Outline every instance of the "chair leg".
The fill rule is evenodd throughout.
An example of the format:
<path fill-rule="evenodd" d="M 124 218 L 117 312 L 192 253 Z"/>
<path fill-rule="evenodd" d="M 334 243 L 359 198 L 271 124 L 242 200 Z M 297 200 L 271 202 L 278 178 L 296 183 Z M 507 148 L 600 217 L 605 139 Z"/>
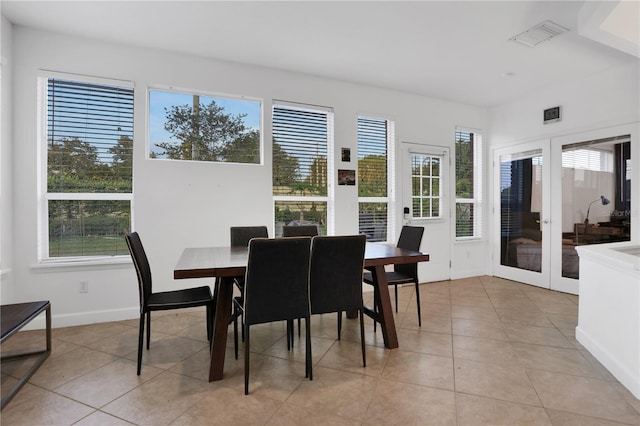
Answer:
<path fill-rule="evenodd" d="M 213 309 L 214 309 L 212 305 L 206 305 L 206 313 L 207 329 L 207 333 L 208 341 L 210 342 L 212 341 L 213 327 Z"/>
<path fill-rule="evenodd" d="M 149 350 L 150 344 L 150 336 L 151 332 L 150 325 L 150 316 L 151 318 L 150 311 L 146 313 L 147 317 L 147 345 L 146 343 L 147 350 Z"/>
<path fill-rule="evenodd" d="M 341 336 L 342 320 L 342 311 L 338 311 L 337 314 L 337 322 L 338 336 L 338 340 L 341 340 Z"/>
<path fill-rule="evenodd" d="M 144 332 L 145 314 L 141 313 L 140 317 L 139 332 L 138 346 L 137 367 L 137 375 L 139 376 L 141 372 L 142 351 L 143 349 Z"/>
<path fill-rule="evenodd" d="M 366 367 L 366 355 L 365 346 L 364 325 L 364 312 L 361 308 L 359 311 L 360 322 L 361 346 L 362 353 L 363 367 Z"/>
<path fill-rule="evenodd" d="M 234 326 L 234 349 L 235 359 L 238 360 L 238 317 L 234 315 L 234 322 L 233 320 Z"/>
<path fill-rule="evenodd" d="M 416 291 L 417 309 L 419 326 L 421 327 L 421 309 L 420 300 L 419 285 L 417 281 L 416 280 L 415 287 Z"/>
<path fill-rule="evenodd" d="M 398 312 L 398 286 L 396 285 L 394 285 L 395 299 L 395 310 L 397 314 Z"/>
<path fill-rule="evenodd" d="M 310 319 L 310 315 L 305 318 L 306 332 L 306 361 L 307 367 L 306 369 L 307 373 L 306 377 L 309 377 L 310 380 L 313 380 L 312 352 L 311 347 Z"/>
<path fill-rule="evenodd" d="M 288 351 L 292 349 L 293 349 L 293 333 L 291 329 L 292 325 L 292 321 L 288 320 L 286 320 L 286 325 L 287 345 L 287 349 Z"/>
<path fill-rule="evenodd" d="M 249 395 L 249 367 L 250 349 L 250 345 L 249 328 L 248 324 L 244 324 L 243 328 L 245 332 L 245 338 L 244 369 L 245 395 Z"/>

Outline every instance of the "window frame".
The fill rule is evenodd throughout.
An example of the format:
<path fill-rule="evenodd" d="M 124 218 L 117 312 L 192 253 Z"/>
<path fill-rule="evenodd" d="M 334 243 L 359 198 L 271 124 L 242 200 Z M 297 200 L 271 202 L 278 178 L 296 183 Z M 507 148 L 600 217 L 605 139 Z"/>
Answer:
<path fill-rule="evenodd" d="M 145 158 L 149 160 L 160 161 L 183 162 L 188 162 L 212 164 L 221 164 L 251 166 L 263 166 L 265 157 L 264 148 L 265 133 L 264 118 L 264 101 L 262 98 L 204 90 L 181 87 L 157 85 L 151 85 L 146 88 L 146 129 Z M 212 98 L 219 98 L 234 101 L 242 101 L 259 103 L 260 108 L 259 115 L 259 134 L 258 155 L 259 159 L 258 163 L 223 161 L 193 160 L 187 159 L 156 158 L 151 156 L 151 149 L 152 145 L 151 136 L 151 91 L 171 93 L 178 95 L 197 96 Z"/>
<path fill-rule="evenodd" d="M 411 165 L 411 221 L 439 221 L 445 219 L 445 215 L 443 211 L 443 206 L 441 201 L 444 199 L 444 187 L 443 182 L 445 178 L 444 176 L 443 170 L 445 166 L 446 156 L 445 154 L 426 153 L 416 152 L 409 152 Z M 418 176 L 413 174 L 413 159 L 416 157 L 421 157 L 438 158 L 440 161 L 440 165 L 438 177 L 439 181 L 438 188 L 438 194 L 436 198 L 432 194 L 428 196 L 418 195 L 420 196 L 414 196 L 413 191 L 414 190 L 413 183 L 413 178 Z M 414 200 L 417 198 L 421 199 L 438 199 L 438 216 L 422 216 L 422 207 L 420 216 L 415 216 Z M 433 179 L 434 175 L 430 174 L 427 178 Z M 424 178 L 424 174 L 419 176 L 420 179 Z"/>
<path fill-rule="evenodd" d="M 57 79 L 97 85 L 125 87 L 134 90 L 132 110 L 135 115 L 135 84 L 131 81 L 105 78 L 51 71 L 39 70 L 36 75 L 38 113 L 37 118 L 37 154 L 38 168 L 37 191 L 39 201 L 37 205 L 37 262 L 39 266 L 55 265 L 84 264 L 127 263 L 130 259 L 129 254 L 115 255 L 98 255 L 50 257 L 49 252 L 50 248 L 49 233 L 49 202 L 57 200 L 106 201 L 128 201 L 130 206 L 130 225 L 132 230 L 134 226 L 133 154 L 132 161 L 131 192 L 96 193 L 84 192 L 49 192 L 48 185 L 48 83 L 49 79 Z M 135 128 L 135 117 L 131 123 Z"/>
<path fill-rule="evenodd" d="M 390 242 L 393 240 L 395 227 L 395 214 L 396 210 L 395 199 L 395 151 L 396 147 L 395 134 L 395 122 L 389 118 L 371 114 L 362 113 L 357 115 L 356 120 L 356 126 L 357 138 L 359 141 L 359 123 L 360 119 L 365 119 L 384 120 L 386 124 L 386 155 L 387 159 L 386 166 L 386 180 L 387 188 L 385 197 L 365 197 L 358 195 L 358 220 L 360 216 L 360 205 L 366 203 L 375 203 L 386 204 L 387 212 L 386 240 L 382 242 Z M 360 162 L 360 148 L 358 143 L 358 152 L 357 161 Z M 359 178 L 358 181 L 358 192 L 359 190 Z M 360 172 L 358 163 L 358 174 Z M 359 224 L 358 226 L 358 232 L 360 232 Z"/>
<path fill-rule="evenodd" d="M 456 126 L 454 134 L 454 158 L 453 171 L 454 183 L 453 187 L 455 202 L 455 212 L 457 213 L 458 204 L 472 204 L 474 213 L 473 218 L 473 235 L 467 236 L 457 236 L 457 214 L 453 223 L 453 230 L 456 242 L 466 241 L 479 240 L 484 238 L 484 221 L 483 188 L 484 175 L 483 152 L 484 145 L 482 132 L 480 130 Z M 455 159 L 458 155 L 455 151 L 457 139 L 457 133 L 469 133 L 474 135 L 473 158 L 473 198 L 467 198 L 458 197 L 456 192 L 457 182 L 457 165 Z"/>
<path fill-rule="evenodd" d="M 274 138 L 273 112 L 276 107 L 281 107 L 295 109 L 299 110 L 326 113 L 327 123 L 327 195 L 323 196 L 313 195 L 309 196 L 299 195 L 274 195 L 272 190 L 272 207 L 274 231 L 277 235 L 277 228 L 275 218 L 275 208 L 276 202 L 325 202 L 327 219 L 326 230 L 326 235 L 334 235 L 335 231 L 334 213 L 335 209 L 335 197 L 334 192 L 336 177 L 335 178 L 336 171 L 334 157 L 334 111 L 332 107 L 309 104 L 273 99 L 271 107 L 271 123 L 272 145 Z M 272 147 L 271 158 L 271 166 L 273 169 L 273 149 Z"/>

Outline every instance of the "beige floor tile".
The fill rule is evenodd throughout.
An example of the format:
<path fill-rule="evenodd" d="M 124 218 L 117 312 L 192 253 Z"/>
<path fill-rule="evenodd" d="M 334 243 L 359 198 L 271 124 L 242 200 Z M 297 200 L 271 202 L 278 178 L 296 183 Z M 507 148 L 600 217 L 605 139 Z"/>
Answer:
<path fill-rule="evenodd" d="M 86 348 L 80 348 L 54 358 L 49 357 L 36 373 L 30 378 L 30 383 L 37 385 L 46 389 L 52 390 L 81 376 L 112 362 L 117 358 L 112 355 Z"/>
<path fill-rule="evenodd" d="M 584 416 L 577 414 L 561 411 L 550 409 L 545 409 L 551 421 L 553 426 L 620 426 L 622 423 Z"/>
<path fill-rule="evenodd" d="M 509 324 L 504 326 L 509 337 L 512 342 L 528 343 L 535 344 L 568 348 L 575 348 L 564 336 L 560 331 L 555 328 L 515 324 Z"/>
<path fill-rule="evenodd" d="M 527 310 L 523 311 L 519 310 L 496 309 L 496 313 L 503 324 L 510 324 L 531 325 L 545 327 L 553 327 L 554 325 L 549 319 L 545 313 L 537 310 L 533 311 Z"/>
<path fill-rule="evenodd" d="M 101 407 L 139 386 L 161 373 L 162 370 L 147 366 L 142 369 L 140 377 L 136 372 L 136 363 L 132 361 L 126 360 L 121 358 L 113 362 L 81 376 L 74 380 L 56 388 L 55 392 L 90 406 L 97 408 Z"/>
<path fill-rule="evenodd" d="M 399 350 L 394 350 L 390 354 L 382 374 L 382 378 L 395 381 L 433 387 L 443 389 L 450 390 L 454 390 L 453 363 L 453 359 L 449 357 L 444 357 Z"/>
<path fill-rule="evenodd" d="M 2 411 L 1 418 L 2 425 L 26 425 L 30 426 L 35 425 L 70 425 L 90 414 L 94 409 L 54 393 L 29 384 L 27 383 Z"/>
<path fill-rule="evenodd" d="M 207 383 L 184 376 L 169 372 L 164 372 L 102 408 L 102 411 L 135 424 L 156 425 L 167 425 L 184 413 L 204 397 L 208 387 Z"/>
<path fill-rule="evenodd" d="M 513 347 L 511 342 L 498 340 L 463 336 L 453 336 L 453 350 L 454 358 L 467 359 L 487 363 L 492 363 L 501 365 L 522 366 Z"/>
<path fill-rule="evenodd" d="M 451 300 L 448 289 L 446 292 L 440 292 L 434 291 L 430 292 L 424 290 L 424 286 L 421 286 L 420 299 L 421 303 L 432 304 L 430 303 L 445 304 L 450 304 Z M 411 302 L 415 304 L 415 301 Z"/>
<path fill-rule="evenodd" d="M 137 351 L 139 331 L 132 328 L 121 333 L 101 339 L 87 345 L 87 347 L 103 352 L 118 356 L 125 356 L 133 351 Z M 159 332 L 155 330 L 151 333 L 150 346 L 153 347 L 157 342 L 170 336 L 170 335 Z M 144 339 L 143 345 L 146 345 L 146 335 Z M 146 346 L 144 346 L 144 350 L 146 350 Z"/>
<path fill-rule="evenodd" d="M 471 306 L 476 307 L 494 309 L 490 299 L 485 295 L 480 296 L 451 296 L 451 304 L 461 306 Z"/>
<path fill-rule="evenodd" d="M 451 313 L 451 305 L 447 303 L 432 303 L 425 301 L 421 301 L 421 314 L 423 315 L 427 313 L 438 316 L 449 316 Z M 415 308 L 410 312 L 417 312 Z M 417 313 L 416 315 L 416 325 L 417 323 Z"/>
<path fill-rule="evenodd" d="M 132 423 L 126 421 L 102 412 L 100 411 L 96 411 L 74 424 L 74 426 L 123 426 L 132 425 Z"/>
<path fill-rule="evenodd" d="M 419 330 L 421 331 L 403 329 L 399 329 L 397 333 L 400 347 L 403 351 L 416 352 L 441 356 L 452 357 L 452 338 L 451 334 L 435 333 Z"/>
<path fill-rule="evenodd" d="M 545 407 L 558 410 L 571 412 L 577 414 L 625 423 L 636 424 L 640 423 L 640 416 L 636 410 L 624 400 L 610 382 L 597 379 L 541 371 L 529 370 L 528 374 L 539 396 Z"/>
<path fill-rule="evenodd" d="M 360 421 L 364 418 L 378 380 L 369 376 L 345 372 L 317 366 L 314 370 L 314 377 L 312 381 L 304 380 L 288 399 L 287 403 L 301 407 L 320 410 L 322 412 Z"/>
<path fill-rule="evenodd" d="M 80 326 L 55 329 L 52 332 L 52 337 L 71 343 L 82 346 L 87 346 L 92 343 L 110 336 L 122 333 L 130 330 L 130 327 L 116 322 L 110 322 L 108 323 L 103 323 Z"/>
<path fill-rule="evenodd" d="M 377 377 L 381 374 L 390 351 L 383 348 L 369 346 L 365 345 L 366 363 L 366 367 L 363 367 L 361 345 L 359 343 L 342 341 L 335 341 L 328 351 L 317 361 L 317 365 L 323 367 L 336 369 L 353 373 Z M 314 349 L 314 361 L 317 360 Z"/>
<path fill-rule="evenodd" d="M 172 335 L 156 342 L 152 342 L 149 349 L 143 348 L 142 362 L 143 368 L 148 365 L 165 370 L 171 368 L 177 363 L 200 351 L 204 348 L 208 347 L 208 343 L 192 340 Z M 126 355 L 126 358 L 137 362 L 137 349 Z"/>
<path fill-rule="evenodd" d="M 538 406 L 542 405 L 528 377 L 524 368 L 484 363 L 464 359 L 454 358 L 455 380 L 455 390 L 459 392 L 482 396 L 508 401 Z"/>
<path fill-rule="evenodd" d="M 456 393 L 457 421 L 457 426 L 467 426 L 490 425 L 494 426 L 505 425 L 534 425 L 539 426 L 552 424 L 543 407 L 536 407 L 528 405 L 502 401 L 494 399 Z"/>
<path fill-rule="evenodd" d="M 547 346 L 518 343 L 516 342 L 512 345 L 525 368 L 570 374 L 588 377 L 603 378 L 601 373 L 590 364 L 581 354 L 578 350 Z"/>
<path fill-rule="evenodd" d="M 497 326 L 501 325 L 500 321 L 496 312 L 489 303 L 489 307 L 469 306 L 462 306 L 453 304 L 452 308 L 451 317 L 457 318 L 482 321 L 488 323 L 493 323 Z"/>
<path fill-rule="evenodd" d="M 272 345 L 261 352 L 261 354 L 304 363 L 306 358 L 306 341 L 304 331 L 301 338 L 298 338 L 296 333 L 293 344 L 293 348 L 287 349 L 286 336 L 282 337 Z M 313 361 L 315 364 L 329 350 L 336 340 L 331 339 L 311 337 L 311 350 Z"/>
<path fill-rule="evenodd" d="M 418 326 L 417 314 L 410 315 L 408 314 L 403 317 L 401 322 L 397 324 L 397 328 L 426 331 L 426 332 L 443 333 L 452 334 L 452 326 L 450 314 L 442 315 L 438 315 L 431 312 L 426 312 L 423 310 L 421 314 L 422 318 L 422 326 Z"/>
<path fill-rule="evenodd" d="M 252 394 L 245 396 L 243 389 L 235 389 L 220 387 L 205 392 L 204 397 L 171 423 L 172 426 L 201 425 L 205 423 L 211 425 L 264 425 L 268 419 L 272 417 L 282 403 L 278 401 L 258 395 Z"/>
<path fill-rule="evenodd" d="M 203 327 L 204 332 L 206 337 L 206 316 L 204 312 L 200 316 L 195 316 L 181 310 L 163 311 L 163 315 L 159 315 L 159 312 L 151 312 L 151 328 L 152 334 L 156 331 L 167 334 L 175 334 L 185 329 L 199 325 Z"/>
<path fill-rule="evenodd" d="M 451 391 L 383 380 L 379 381 L 364 420 L 364 424 L 371 425 L 455 425 L 456 421 L 455 394 Z"/>
<path fill-rule="evenodd" d="M 337 416 L 311 408 L 298 407 L 291 404 L 284 403 L 265 425 L 270 426 L 298 426 L 302 425 L 309 426 L 358 426 L 362 423 L 358 421 Z"/>
<path fill-rule="evenodd" d="M 567 314 L 547 313 L 546 315 L 549 320 L 554 324 L 554 326 L 560 329 L 574 329 L 578 324 L 578 318 L 577 314 Z"/>
<path fill-rule="evenodd" d="M 452 329 L 454 335 L 460 335 L 474 337 L 486 338 L 506 341 L 509 340 L 508 336 L 501 324 L 497 324 L 493 322 L 489 322 L 456 318 L 452 318 Z"/>
<path fill-rule="evenodd" d="M 280 401 L 285 401 L 299 387 L 301 383 L 310 381 L 305 376 L 305 363 L 297 362 L 251 353 L 249 377 L 249 390 L 251 395 L 258 395 Z M 228 356 L 225 362 L 224 379 L 213 384 L 228 387 L 244 392 L 244 360 L 242 356 L 238 361 L 230 360 Z M 314 379 L 317 368 L 314 366 Z"/>
<path fill-rule="evenodd" d="M 524 295 L 515 291 L 488 291 L 489 297 L 495 309 L 526 311 L 539 311 L 540 309 L 537 305 Z"/>
<path fill-rule="evenodd" d="M 27 331 L 21 331 L 13 335 L 0 346 L 0 356 L 5 357 L 12 356 L 30 352 L 39 351 L 46 349 L 46 335 L 45 330 L 31 330 Z"/>

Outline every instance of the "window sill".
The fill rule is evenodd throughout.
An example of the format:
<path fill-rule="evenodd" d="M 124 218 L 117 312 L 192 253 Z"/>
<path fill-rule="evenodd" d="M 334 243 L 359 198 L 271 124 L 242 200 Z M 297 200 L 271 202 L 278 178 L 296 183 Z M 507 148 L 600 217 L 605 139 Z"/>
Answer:
<path fill-rule="evenodd" d="M 455 239 L 455 243 L 476 243 L 483 242 L 486 240 L 482 237 L 458 237 Z"/>
<path fill-rule="evenodd" d="M 112 269 L 127 268 L 132 265 L 132 259 L 128 256 L 118 256 L 116 257 L 95 258 L 87 259 L 59 260 L 49 260 L 41 261 L 37 264 L 31 265 L 31 269 L 35 272 L 60 272 L 80 270 Z"/>

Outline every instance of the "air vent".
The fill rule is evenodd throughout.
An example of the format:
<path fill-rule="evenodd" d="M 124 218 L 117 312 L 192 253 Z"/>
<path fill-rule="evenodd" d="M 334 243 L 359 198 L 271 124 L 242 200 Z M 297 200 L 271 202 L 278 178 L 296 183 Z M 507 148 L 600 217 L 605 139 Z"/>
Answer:
<path fill-rule="evenodd" d="M 547 20 L 509 39 L 510 41 L 514 41 L 530 47 L 534 47 L 539 44 L 570 30 L 551 21 Z"/>

